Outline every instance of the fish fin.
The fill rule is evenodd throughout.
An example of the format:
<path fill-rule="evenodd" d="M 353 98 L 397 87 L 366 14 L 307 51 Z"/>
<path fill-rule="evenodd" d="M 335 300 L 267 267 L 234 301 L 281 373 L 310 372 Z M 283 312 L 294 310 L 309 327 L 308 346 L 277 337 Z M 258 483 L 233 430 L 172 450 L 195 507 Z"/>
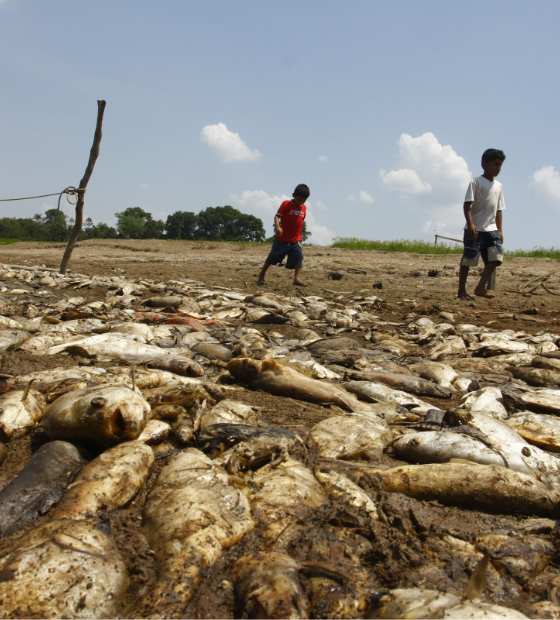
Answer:
<path fill-rule="evenodd" d="M 32 384 L 35 380 L 36 379 L 31 379 L 27 384 L 25 388 L 24 393 L 22 397 L 21 402 L 25 402 L 29 394 L 30 389 Z"/>
<path fill-rule="evenodd" d="M 466 589 L 465 598 L 471 601 L 481 596 L 486 588 L 487 580 L 487 573 L 490 555 L 485 553 L 483 557 L 479 562 L 473 572 L 470 578 Z"/>

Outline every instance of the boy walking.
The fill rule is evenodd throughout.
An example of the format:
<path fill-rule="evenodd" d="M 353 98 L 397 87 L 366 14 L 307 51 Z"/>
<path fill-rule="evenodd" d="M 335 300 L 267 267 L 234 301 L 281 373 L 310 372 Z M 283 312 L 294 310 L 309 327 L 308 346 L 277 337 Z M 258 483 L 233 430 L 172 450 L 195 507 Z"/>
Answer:
<path fill-rule="evenodd" d="M 463 208 L 466 221 L 464 237 L 464 251 L 460 267 L 458 298 L 470 298 L 466 290 L 466 284 L 470 266 L 477 266 L 481 254 L 485 267 L 484 271 L 474 291 L 475 296 L 494 298 L 494 294 L 487 291 L 486 287 L 497 266 L 503 262 L 503 251 L 502 212 L 505 208 L 502 184 L 494 179 L 499 175 L 503 163 L 506 157 L 502 150 L 488 149 L 483 153 L 481 163 L 484 173 L 470 182 L 466 194 Z"/>
<path fill-rule="evenodd" d="M 305 203 L 310 194 L 309 186 L 300 183 L 294 190 L 292 200 L 283 201 L 275 217 L 276 236 L 269 254 L 256 281 L 257 286 L 265 285 L 265 275 L 270 266 L 279 264 L 287 255 L 286 269 L 294 269 L 294 275 L 293 286 L 308 286 L 300 278 L 303 259 L 303 252 L 301 244 L 302 238 L 301 234 L 306 214 L 306 208 Z"/>

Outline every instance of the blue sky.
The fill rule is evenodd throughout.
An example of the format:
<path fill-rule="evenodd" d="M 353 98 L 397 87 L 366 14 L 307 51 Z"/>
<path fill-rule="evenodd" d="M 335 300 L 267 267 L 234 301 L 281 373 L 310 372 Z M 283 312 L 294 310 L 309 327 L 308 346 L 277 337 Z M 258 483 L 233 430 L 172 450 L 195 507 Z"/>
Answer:
<path fill-rule="evenodd" d="M 114 222 L 114 212 L 137 205 L 164 219 L 172 212 L 229 204 L 262 218 L 269 234 L 278 203 L 301 181 L 310 185 L 309 222 L 314 243 L 328 243 L 334 235 L 375 239 L 416 238 L 432 240 L 434 232 L 459 236 L 463 225 L 461 207 L 468 179 L 480 173 L 480 155 L 486 147 L 502 148 L 507 156 L 500 179 L 505 193 L 504 233 L 509 249 L 559 245 L 560 203 L 559 95 L 560 3 L 556 0 L 505 1 L 259 0 L 0 0 L 0 199 L 51 192 L 79 182 L 86 165 L 95 124 L 97 98 L 107 100 L 101 152 L 86 195 L 86 215 L 97 221 Z M 29 217 L 55 204 L 54 198 L 14 203 L 0 203 L 0 216 Z"/>

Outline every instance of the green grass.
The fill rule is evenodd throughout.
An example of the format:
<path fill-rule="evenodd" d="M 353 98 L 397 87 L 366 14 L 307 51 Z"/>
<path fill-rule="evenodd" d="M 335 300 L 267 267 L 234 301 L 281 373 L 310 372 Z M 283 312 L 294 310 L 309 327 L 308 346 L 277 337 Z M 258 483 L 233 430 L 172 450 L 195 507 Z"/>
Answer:
<path fill-rule="evenodd" d="M 449 244 L 440 242 L 436 245 L 432 243 L 418 240 L 405 240 L 379 241 L 354 238 L 345 238 L 341 237 L 335 239 L 332 247 L 341 248 L 351 250 L 370 250 L 396 252 L 408 252 L 416 255 L 423 254 L 463 254 L 463 245 L 458 243 Z M 511 250 L 505 252 L 505 258 L 508 259 L 519 257 L 542 258 L 550 258 L 560 261 L 560 249 L 539 247 L 531 250 Z"/>
<path fill-rule="evenodd" d="M 354 238 L 347 238 L 339 237 L 334 240 L 332 247 L 354 250 L 371 250 L 395 252 L 408 252 L 418 254 L 462 254 L 463 250 L 462 244 L 451 244 L 439 243 L 435 246 L 433 243 L 417 240 L 405 240 L 379 241 Z"/>
<path fill-rule="evenodd" d="M 12 244 L 18 241 L 19 240 L 10 239 L 0 238 L 0 245 L 5 245 Z"/>

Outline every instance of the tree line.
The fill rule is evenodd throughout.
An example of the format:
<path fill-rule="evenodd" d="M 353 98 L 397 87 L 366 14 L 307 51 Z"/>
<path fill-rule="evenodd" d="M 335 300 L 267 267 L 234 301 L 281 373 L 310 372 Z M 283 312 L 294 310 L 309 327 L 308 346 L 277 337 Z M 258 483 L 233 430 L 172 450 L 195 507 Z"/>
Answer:
<path fill-rule="evenodd" d="M 223 207 L 208 207 L 197 214 L 186 211 L 178 211 L 168 216 L 166 221 L 153 219 L 152 214 L 139 207 L 131 207 L 115 214 L 117 221 L 116 228 L 103 222 L 95 224 L 90 217 L 86 219 L 79 240 L 92 239 L 168 239 L 259 242 L 272 239 L 274 235 L 267 240 L 262 220 L 252 215 L 245 214 L 227 204 Z M 24 241 L 45 241 L 66 242 L 75 221 L 56 209 L 49 209 L 43 214 L 37 214 L 32 218 L 0 218 L 0 238 Z M 311 235 L 304 224 L 303 237 L 304 241 Z"/>

